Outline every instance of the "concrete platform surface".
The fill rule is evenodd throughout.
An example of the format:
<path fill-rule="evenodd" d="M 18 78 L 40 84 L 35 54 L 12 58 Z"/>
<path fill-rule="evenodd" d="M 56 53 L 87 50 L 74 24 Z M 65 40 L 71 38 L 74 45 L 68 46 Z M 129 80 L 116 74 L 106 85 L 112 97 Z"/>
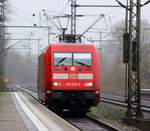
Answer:
<path fill-rule="evenodd" d="M 27 129 L 22 120 L 20 116 L 17 111 L 16 107 L 15 107 L 12 98 L 11 100 L 11 96 L 10 93 L 6 92 L 0 92 L 0 131 L 27 131 Z"/>
<path fill-rule="evenodd" d="M 78 129 L 58 116 L 49 110 L 38 102 L 32 97 L 29 95 L 25 93 L 17 92 L 10 92 L 12 93 L 6 92 L 0 92 L 0 131 L 78 131 Z"/>

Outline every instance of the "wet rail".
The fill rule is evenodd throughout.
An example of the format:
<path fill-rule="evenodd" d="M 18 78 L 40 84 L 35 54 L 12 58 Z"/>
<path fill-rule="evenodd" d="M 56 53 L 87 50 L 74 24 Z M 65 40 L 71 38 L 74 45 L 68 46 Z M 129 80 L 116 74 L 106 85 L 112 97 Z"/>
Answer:
<path fill-rule="evenodd" d="M 125 101 L 125 96 L 123 94 L 119 93 L 114 93 L 110 92 L 112 93 L 102 93 L 101 96 L 101 101 L 107 103 L 112 104 L 117 106 L 126 107 L 127 107 L 127 103 Z M 142 110 L 146 112 L 150 113 L 150 96 L 150 92 L 148 92 L 149 95 L 145 94 L 147 95 L 143 95 L 144 97 L 142 99 Z M 21 88 L 23 87 L 18 85 L 16 86 L 15 87 L 21 90 L 23 90 L 27 92 L 31 95 L 38 100 L 37 95 L 37 90 L 35 89 L 24 87 L 26 88 Z"/>
<path fill-rule="evenodd" d="M 80 129 L 80 130 L 85 131 L 92 131 L 90 130 L 97 131 L 119 131 L 121 130 L 111 125 L 108 125 L 110 124 L 104 122 L 99 119 L 96 118 L 89 115 L 84 116 L 86 117 L 65 117 L 63 118 L 72 124 Z"/>
<path fill-rule="evenodd" d="M 96 118 L 89 115 L 87 115 L 82 117 L 80 116 L 66 117 L 60 116 L 64 119 L 73 125 L 78 128 L 82 131 L 92 131 L 90 130 L 97 131 L 119 131 L 119 129 L 113 126 L 108 124 L 109 123 L 106 123 L 101 120 Z M 16 87 L 17 89 L 25 92 L 29 94 L 33 97 L 38 101 L 39 101 L 37 95 L 37 90 L 29 88 L 22 88 L 21 86 L 17 85 L 15 85 L 15 89 Z"/>
<path fill-rule="evenodd" d="M 126 107 L 127 107 L 127 103 L 125 102 L 125 98 L 123 94 L 121 95 L 120 93 L 119 95 L 116 93 L 102 93 L 101 96 L 101 101 L 103 101 L 103 102 L 119 106 Z M 146 112 L 150 113 L 150 98 L 148 97 L 143 97 L 141 103 L 142 101 L 142 110 Z"/>

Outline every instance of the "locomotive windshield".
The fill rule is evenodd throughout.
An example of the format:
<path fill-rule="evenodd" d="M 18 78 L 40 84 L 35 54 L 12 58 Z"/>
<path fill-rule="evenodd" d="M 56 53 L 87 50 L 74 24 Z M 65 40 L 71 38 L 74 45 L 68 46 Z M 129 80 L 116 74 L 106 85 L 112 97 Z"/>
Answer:
<path fill-rule="evenodd" d="M 54 53 L 54 64 L 55 66 L 68 65 L 74 65 L 83 66 L 87 66 L 87 67 L 91 66 L 92 62 L 92 58 L 91 53 Z"/>
<path fill-rule="evenodd" d="M 74 53 L 73 57 L 74 55 L 74 59 L 73 62 L 74 60 L 74 65 L 88 66 L 91 66 L 91 53 Z"/>
<path fill-rule="evenodd" d="M 64 65 L 72 65 L 72 53 L 54 53 L 54 64 L 55 66 Z"/>

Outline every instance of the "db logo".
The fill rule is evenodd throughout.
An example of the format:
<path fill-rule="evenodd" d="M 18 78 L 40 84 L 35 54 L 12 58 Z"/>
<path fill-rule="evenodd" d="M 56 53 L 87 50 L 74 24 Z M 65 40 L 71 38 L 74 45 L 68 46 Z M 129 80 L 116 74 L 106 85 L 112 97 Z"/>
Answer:
<path fill-rule="evenodd" d="M 69 74 L 69 79 L 77 79 L 77 74 Z"/>

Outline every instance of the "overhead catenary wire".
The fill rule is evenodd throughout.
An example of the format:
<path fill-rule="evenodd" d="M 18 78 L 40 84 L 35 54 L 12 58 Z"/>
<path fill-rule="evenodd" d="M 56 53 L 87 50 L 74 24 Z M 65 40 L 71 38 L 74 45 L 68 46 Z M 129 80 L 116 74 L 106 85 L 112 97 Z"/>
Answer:
<path fill-rule="evenodd" d="M 15 14 L 20 17 L 21 17 L 29 23 L 31 24 L 35 24 L 27 17 L 27 15 L 30 16 L 30 14 L 25 12 L 20 9 L 19 9 L 13 5 L 11 3 L 11 7 L 14 8 L 13 10 L 14 13 L 14 9 L 16 10 L 14 14 L 15 16 Z M 16 13 L 16 11 L 17 11 L 17 12 Z"/>
<path fill-rule="evenodd" d="M 103 18 L 106 16 L 103 14 L 99 14 L 101 15 L 97 18 L 99 19 L 96 19 L 84 32 L 76 39 L 78 40 L 79 39 L 86 33 L 96 24 Z"/>
<path fill-rule="evenodd" d="M 150 0 L 147 1 L 143 4 L 140 6 L 144 6 L 150 3 Z"/>
<path fill-rule="evenodd" d="M 9 46 L 3 50 L 0 54 L 1 57 L 3 53 L 4 53 L 13 47 L 17 45 L 23 41 L 21 40 L 17 42 L 16 43 Z M 30 35 L 28 34 L 27 34 L 24 39 L 29 39 L 31 37 L 31 33 Z M 29 36 L 28 37 L 28 35 L 29 35 Z"/>
<path fill-rule="evenodd" d="M 49 13 L 47 13 L 49 16 L 50 14 L 57 14 L 57 15 L 68 15 L 68 14 L 60 13 L 60 12 L 52 11 L 52 10 L 47 10 L 47 9 L 44 9 L 46 12 L 49 12 Z M 51 13 L 49 14 L 49 13 Z"/>
<path fill-rule="evenodd" d="M 61 30 L 63 28 L 59 19 L 60 18 L 56 18 L 59 24 Z"/>
<path fill-rule="evenodd" d="M 105 17 L 104 18 L 104 23 L 106 27 L 110 30 L 111 34 L 115 36 L 117 38 L 118 38 L 117 34 L 114 32 L 112 30 L 107 24 Z"/>
<path fill-rule="evenodd" d="M 50 22 L 54 25 L 59 32 L 62 33 L 62 31 L 52 19 L 52 18 L 49 17 L 49 16 L 43 8 L 44 16 L 46 16 L 46 17 L 49 21 Z"/>
<path fill-rule="evenodd" d="M 67 5 L 68 6 L 70 2 L 70 0 L 68 0 L 68 1 L 64 7 L 63 8 L 61 12 L 59 13 L 62 14 L 63 14 L 66 9 Z"/>

